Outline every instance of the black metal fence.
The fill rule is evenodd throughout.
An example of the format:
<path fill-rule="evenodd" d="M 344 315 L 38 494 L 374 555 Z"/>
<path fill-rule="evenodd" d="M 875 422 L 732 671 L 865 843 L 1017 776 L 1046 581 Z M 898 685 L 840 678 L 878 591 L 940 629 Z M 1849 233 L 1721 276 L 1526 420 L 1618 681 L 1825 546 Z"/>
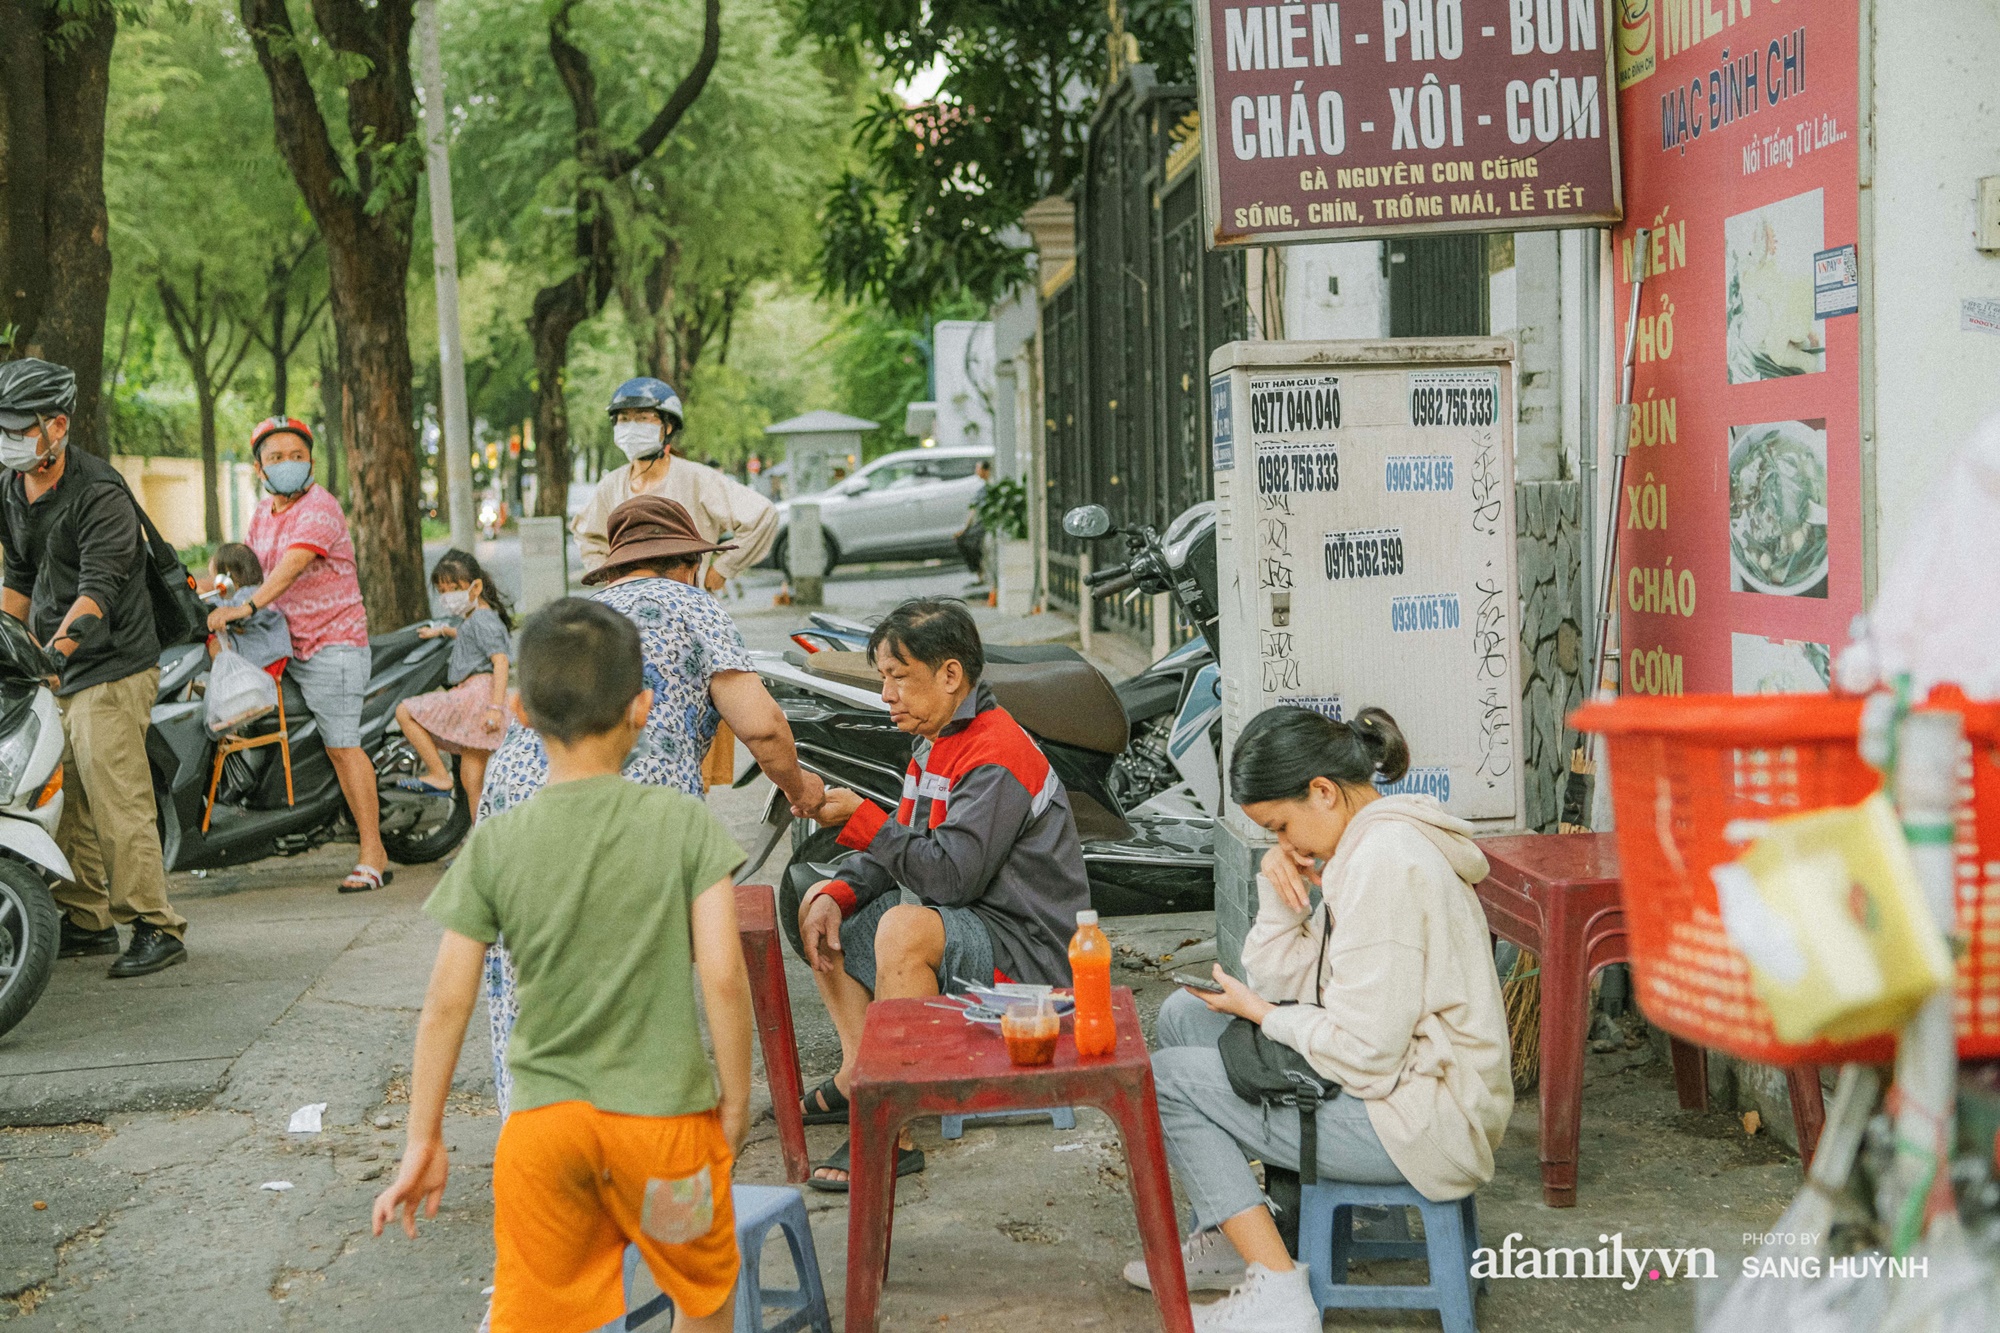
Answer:
<path fill-rule="evenodd" d="M 1246 335 L 1245 268 L 1242 252 L 1209 253 L 1204 244 L 1196 92 L 1191 86 L 1158 86 L 1148 66 L 1138 65 L 1108 94 L 1092 122 L 1084 173 L 1077 186 L 1077 258 L 1073 278 L 1044 301 L 1043 338 L 1050 598 L 1074 607 L 1078 599 L 1078 557 L 1084 547 L 1060 533 L 1060 516 L 1076 504 L 1102 503 L 1119 524 L 1164 527 L 1183 509 L 1212 495 L 1206 365 L 1213 348 Z M 1152 607 L 1146 599 L 1130 598 L 1100 607 L 1103 623 L 1150 635 Z"/>

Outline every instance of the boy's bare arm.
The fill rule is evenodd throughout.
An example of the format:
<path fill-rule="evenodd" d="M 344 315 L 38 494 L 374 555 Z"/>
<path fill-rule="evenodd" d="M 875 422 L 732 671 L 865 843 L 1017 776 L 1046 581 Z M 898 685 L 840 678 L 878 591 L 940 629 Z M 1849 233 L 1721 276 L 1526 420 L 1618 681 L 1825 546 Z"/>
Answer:
<path fill-rule="evenodd" d="M 414 1058 L 405 1152 L 395 1181 L 376 1198 L 371 1227 L 376 1236 L 400 1210 L 405 1232 L 414 1239 L 419 1206 L 429 1218 L 435 1216 L 448 1174 L 448 1159 L 441 1141 L 444 1107 L 470 1017 L 477 1000 L 487 945 L 447 929 L 441 941 L 420 1019 Z"/>
<path fill-rule="evenodd" d="M 750 989 L 737 928 L 733 879 L 726 877 L 695 898 L 692 909 L 692 944 L 721 1087 L 720 1115 L 732 1152 L 740 1152 L 748 1131 L 751 1076 L 752 1007 Z"/>

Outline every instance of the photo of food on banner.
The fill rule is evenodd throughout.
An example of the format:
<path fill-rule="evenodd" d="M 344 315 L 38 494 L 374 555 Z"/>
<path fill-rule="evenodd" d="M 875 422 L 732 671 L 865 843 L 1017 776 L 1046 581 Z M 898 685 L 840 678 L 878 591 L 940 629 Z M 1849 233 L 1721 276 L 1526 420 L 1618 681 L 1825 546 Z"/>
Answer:
<path fill-rule="evenodd" d="M 1731 385 L 1825 371 L 1826 367 L 1825 325 L 1815 309 L 1815 258 L 1824 246 L 1823 191 L 1814 190 L 1729 217 L 1725 222 L 1726 276 L 1726 347 Z"/>
<path fill-rule="evenodd" d="M 1752 424 L 1730 427 L 1728 447 L 1731 590 L 1786 596 L 1826 598 L 1828 569 L 1827 444 L 1824 418 Z"/>
<path fill-rule="evenodd" d="M 1768 637 L 1756 634 L 1732 633 L 1732 692 L 1737 695 L 1824 693 L 1831 687 L 1831 647 L 1825 643 Z"/>

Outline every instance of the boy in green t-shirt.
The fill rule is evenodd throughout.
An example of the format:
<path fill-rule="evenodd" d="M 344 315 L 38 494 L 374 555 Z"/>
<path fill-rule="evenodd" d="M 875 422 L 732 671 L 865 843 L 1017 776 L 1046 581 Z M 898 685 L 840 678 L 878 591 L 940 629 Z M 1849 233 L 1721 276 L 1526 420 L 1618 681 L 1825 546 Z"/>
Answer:
<path fill-rule="evenodd" d="M 730 1330 L 739 1264 L 729 1192 L 732 1163 L 747 1134 L 752 1020 L 749 987 L 737 936 L 732 878 L 744 855 L 698 800 L 674 790 L 631 783 L 619 771 L 651 708 L 636 627 L 606 606 L 577 598 L 559 600 L 530 619 L 521 636 L 515 715 L 542 734 L 550 759 L 548 785 L 525 803 L 480 824 L 424 909 L 445 928 L 417 1034 L 407 1148 L 396 1181 L 374 1202 L 374 1234 L 398 1213 L 413 1238 L 418 1208 L 434 1217 L 449 1169 L 441 1138 L 444 1103 L 479 986 L 486 946 L 503 932 L 518 970 L 521 1014 L 506 1052 L 515 1090 L 493 1166 L 497 1258 L 491 1324 L 493 1332 L 592 1330 L 622 1314 L 622 1248 L 636 1242 L 687 1333 Z M 698 974 L 714 1051 L 720 1098 L 698 1032 L 693 982 Z"/>

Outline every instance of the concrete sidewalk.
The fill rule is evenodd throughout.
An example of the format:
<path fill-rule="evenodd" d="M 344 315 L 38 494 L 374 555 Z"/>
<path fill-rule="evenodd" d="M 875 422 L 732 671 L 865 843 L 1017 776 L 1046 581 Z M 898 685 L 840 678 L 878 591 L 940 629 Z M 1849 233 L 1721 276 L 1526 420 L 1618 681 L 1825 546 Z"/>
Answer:
<path fill-rule="evenodd" d="M 0 1129 L 0 1316 L 18 1311 L 22 1330 L 183 1329 L 405 1330 L 476 1327 L 491 1269 L 489 1172 L 499 1124 L 491 1108 L 483 1013 L 474 1018 L 447 1121 L 455 1171 L 438 1219 L 424 1223 L 418 1242 L 367 1236 L 368 1204 L 398 1157 L 412 1033 L 438 931 L 418 912 L 438 869 L 405 867 L 388 890 L 346 898 L 332 893 L 346 847 L 200 881 L 175 876 L 176 902 L 190 919 L 191 963 L 140 982 L 110 983 L 99 959 L 70 960 L 30 1020 L 0 1042 L 0 1094 L 14 1129 Z M 914 1127 L 929 1168 L 901 1184 L 884 1329 L 1153 1329 L 1151 1300 L 1120 1282 L 1119 1267 L 1138 1252 L 1124 1162 L 1108 1121 L 1085 1110 L 1074 1132 L 1036 1123 L 976 1127 L 947 1145 L 932 1120 Z M 1668 1075 L 1645 1046 L 1589 1057 L 1579 1208 L 1552 1212 L 1540 1204 L 1533 1097 L 1521 1099 L 1480 1210 L 1488 1240 L 1519 1231 L 1526 1246 L 1587 1245 L 1620 1231 L 1627 1245 L 1714 1246 L 1723 1273 L 1743 1233 L 1772 1223 L 1799 1180 L 1796 1160 L 1764 1133 L 1749 1138 L 1731 1115 L 1679 1112 Z M 1498 1281 L 1479 1309 L 1484 1330 L 1646 1330 L 1689 1326 L 1695 1282 Z M 1117 981 L 1134 987 L 1147 1022 L 1213 921 L 1203 915 L 1108 922 L 1121 954 Z M 837 1046 L 802 963 L 788 961 L 804 1071 L 814 1081 L 838 1064 Z M 846 1251 L 844 1198 L 808 1193 L 817 1248 L 838 1324 Z M 761 1111 L 738 1171 L 747 1183 L 783 1180 L 774 1125 Z M 744 838 L 762 806 L 757 786 L 712 796 L 719 814 Z M 1329 1327 L 1435 1329 L 1434 1315 L 1339 1315 Z M 327 1101 L 324 1133 L 287 1134 L 293 1109 Z M 1416 1279 L 1415 1265 L 1377 1265 L 1356 1275 L 1371 1281 Z M 816 1158 L 838 1145 L 840 1129 L 810 1130 Z"/>

